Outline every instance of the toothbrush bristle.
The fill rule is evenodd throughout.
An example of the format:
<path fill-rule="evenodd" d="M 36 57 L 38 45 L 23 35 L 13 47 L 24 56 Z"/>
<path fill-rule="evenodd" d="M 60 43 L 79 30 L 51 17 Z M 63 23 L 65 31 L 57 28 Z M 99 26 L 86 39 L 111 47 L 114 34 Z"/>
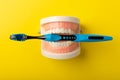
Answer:
<path fill-rule="evenodd" d="M 10 36 L 11 41 L 12 40 L 21 41 L 25 41 L 27 38 L 28 37 L 24 34 L 14 34 Z"/>

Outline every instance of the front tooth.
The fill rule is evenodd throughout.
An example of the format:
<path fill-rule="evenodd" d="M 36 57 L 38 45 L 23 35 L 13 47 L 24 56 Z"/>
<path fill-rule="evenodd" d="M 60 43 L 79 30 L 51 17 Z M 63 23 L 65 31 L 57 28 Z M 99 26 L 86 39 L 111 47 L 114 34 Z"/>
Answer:
<path fill-rule="evenodd" d="M 71 34 L 75 34 L 74 33 L 71 29 Z"/>
<path fill-rule="evenodd" d="M 64 29 L 64 33 L 67 33 L 67 29 Z"/>
<path fill-rule="evenodd" d="M 51 33 L 54 33 L 54 30 L 51 30 Z"/>
<path fill-rule="evenodd" d="M 67 35 L 69 32 L 69 30 L 67 28 L 66 31 Z"/>
<path fill-rule="evenodd" d="M 70 35 L 72 31 L 71 30 L 70 28 L 69 31 Z"/>
<path fill-rule="evenodd" d="M 64 28 L 61 28 L 61 33 L 64 33 Z"/>
<path fill-rule="evenodd" d="M 68 28 L 67 33 L 70 34 L 70 30 Z"/>
<path fill-rule="evenodd" d="M 58 46 L 61 47 L 61 42 L 58 42 Z"/>
<path fill-rule="evenodd" d="M 56 31 L 56 33 L 60 33 L 59 28 L 57 28 Z"/>
<path fill-rule="evenodd" d="M 63 43 L 63 46 L 66 47 L 66 43 Z"/>
<path fill-rule="evenodd" d="M 67 46 L 67 42 L 63 42 L 63 46 L 66 47 Z"/>
<path fill-rule="evenodd" d="M 69 45 L 68 40 L 66 43 L 66 47 L 70 46 Z"/>
<path fill-rule="evenodd" d="M 55 33 L 56 33 L 56 29 L 53 29 L 52 32 Z"/>
<path fill-rule="evenodd" d="M 57 29 L 55 29 L 54 28 L 53 33 L 57 33 Z"/>
<path fill-rule="evenodd" d="M 59 31 L 59 33 L 62 33 L 62 28 L 60 28 Z"/>
<path fill-rule="evenodd" d="M 50 29 L 48 33 L 52 33 L 52 29 L 51 31 Z"/>
<path fill-rule="evenodd" d="M 68 42 L 69 46 L 74 42 L 70 41 Z"/>

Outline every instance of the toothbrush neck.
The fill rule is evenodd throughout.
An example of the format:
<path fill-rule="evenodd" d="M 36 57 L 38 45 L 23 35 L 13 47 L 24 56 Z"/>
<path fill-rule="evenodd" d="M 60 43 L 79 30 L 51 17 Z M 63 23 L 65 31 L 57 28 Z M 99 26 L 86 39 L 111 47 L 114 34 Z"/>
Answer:
<path fill-rule="evenodd" d="M 46 39 L 44 37 L 40 36 L 27 36 L 27 39 Z"/>

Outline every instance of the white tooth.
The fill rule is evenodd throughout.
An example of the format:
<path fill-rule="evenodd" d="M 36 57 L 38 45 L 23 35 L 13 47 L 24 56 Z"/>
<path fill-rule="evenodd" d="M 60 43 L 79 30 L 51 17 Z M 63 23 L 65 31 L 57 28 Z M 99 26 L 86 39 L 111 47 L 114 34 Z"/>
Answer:
<path fill-rule="evenodd" d="M 71 30 L 70 28 L 69 31 L 70 35 L 72 31 Z"/>
<path fill-rule="evenodd" d="M 47 34 L 47 32 L 43 33 L 46 34 Z"/>
<path fill-rule="evenodd" d="M 52 32 L 55 33 L 56 33 L 56 29 L 53 29 Z"/>
<path fill-rule="evenodd" d="M 64 28 L 61 28 L 61 33 L 64 33 Z"/>
<path fill-rule="evenodd" d="M 50 30 L 45 33 L 47 34 L 51 33 L 50 32 Z"/>
<path fill-rule="evenodd" d="M 52 28 L 51 33 L 54 33 L 55 30 L 53 29 Z"/>
<path fill-rule="evenodd" d="M 68 33 L 68 31 L 69 30 L 65 29 L 65 33 Z"/>
<path fill-rule="evenodd" d="M 58 31 L 58 27 L 55 31 L 57 34 L 59 30 Z"/>
<path fill-rule="evenodd" d="M 45 34 L 49 33 L 49 30 L 45 32 Z"/>
<path fill-rule="evenodd" d="M 66 42 L 65 43 L 64 41 L 63 46 L 66 47 Z"/>
<path fill-rule="evenodd" d="M 51 33 L 55 32 L 54 31 L 53 28 L 50 32 Z"/>
<path fill-rule="evenodd" d="M 69 32 L 69 30 L 67 28 L 66 31 L 67 35 Z"/>
<path fill-rule="evenodd" d="M 71 34 L 75 34 L 74 33 L 71 29 Z"/>
<path fill-rule="evenodd" d="M 68 33 L 71 34 L 71 30 L 69 29 L 68 28 Z"/>
<path fill-rule="evenodd" d="M 60 46 L 59 45 L 58 41 L 57 43 L 56 41 L 56 47 Z"/>
<path fill-rule="evenodd" d="M 65 42 L 63 43 L 66 48 L 67 43 L 68 42 Z"/>
<path fill-rule="evenodd" d="M 68 46 L 69 46 L 73 43 L 71 41 L 68 41 Z"/>
<path fill-rule="evenodd" d="M 66 47 L 70 46 L 69 45 L 68 40 L 66 43 Z"/>
<path fill-rule="evenodd" d="M 63 32 L 66 33 L 67 33 L 67 30 L 65 28 Z"/>
<path fill-rule="evenodd" d="M 56 28 L 56 33 L 59 33 L 59 28 Z"/>
<path fill-rule="evenodd" d="M 69 29 L 69 34 L 71 34 L 71 29 Z"/>
<path fill-rule="evenodd" d="M 66 44 L 67 48 L 69 45 L 69 41 L 67 41 Z"/>
<path fill-rule="evenodd" d="M 65 29 L 63 28 L 62 27 L 62 32 L 60 33 L 64 33 Z"/>
<path fill-rule="evenodd" d="M 59 33 L 62 33 L 62 30 L 64 29 L 60 28 L 59 31 Z"/>
<path fill-rule="evenodd" d="M 53 45 L 56 46 L 56 42 L 52 42 Z"/>
<path fill-rule="evenodd" d="M 53 29 L 52 32 L 55 33 L 56 33 L 56 29 Z"/>
<path fill-rule="evenodd" d="M 58 33 L 58 28 L 56 28 L 55 31 L 55 33 Z"/>
<path fill-rule="evenodd" d="M 52 30 L 50 30 L 46 33 L 49 34 L 50 34 Z"/>
<path fill-rule="evenodd" d="M 62 43 L 61 41 L 60 46 L 63 47 L 63 42 Z"/>
<path fill-rule="evenodd" d="M 58 46 L 61 47 L 61 42 L 58 42 Z"/>
<path fill-rule="evenodd" d="M 47 33 L 47 34 L 51 33 L 51 31 L 50 29 Z"/>
<path fill-rule="evenodd" d="M 62 28 L 60 28 L 59 31 L 59 33 L 62 33 Z"/>
<path fill-rule="evenodd" d="M 48 42 L 51 47 L 52 43 L 53 42 Z"/>
<path fill-rule="evenodd" d="M 53 41 L 51 46 L 53 47 L 57 47 L 56 43 L 54 42 Z"/>

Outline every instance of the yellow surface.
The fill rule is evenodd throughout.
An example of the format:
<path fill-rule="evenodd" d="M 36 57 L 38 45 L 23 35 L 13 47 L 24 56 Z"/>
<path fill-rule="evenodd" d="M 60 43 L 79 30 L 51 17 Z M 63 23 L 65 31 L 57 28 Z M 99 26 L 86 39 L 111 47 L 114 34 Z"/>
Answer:
<path fill-rule="evenodd" d="M 118 0 L 0 0 L 0 80 L 120 80 L 120 26 L 120 1 Z M 81 26 L 84 33 L 93 33 L 97 34 L 110 35 L 114 37 L 114 40 L 109 42 L 93 43 L 83 43 L 81 44 L 82 50 L 81 55 L 76 58 L 69 60 L 64 60 L 62 61 L 49 59 L 45 57 L 42 56 L 40 52 L 40 41 L 38 40 L 31 40 L 24 42 L 19 42 L 11 41 L 9 38 L 10 34 L 15 33 L 25 33 L 31 35 L 38 35 L 39 29 L 40 28 L 39 21 L 42 18 L 49 16 L 57 16 L 55 15 L 71 16 L 75 16 L 81 19 Z"/>

